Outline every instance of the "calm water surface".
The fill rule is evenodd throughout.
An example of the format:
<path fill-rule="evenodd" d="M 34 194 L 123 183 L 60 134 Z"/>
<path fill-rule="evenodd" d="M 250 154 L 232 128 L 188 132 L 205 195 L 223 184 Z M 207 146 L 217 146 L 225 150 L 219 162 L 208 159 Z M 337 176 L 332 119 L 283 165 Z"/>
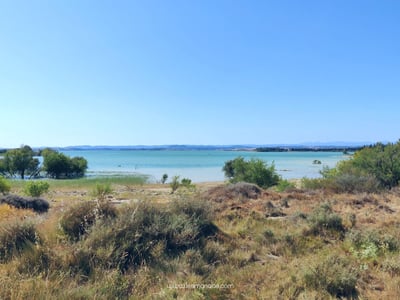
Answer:
<path fill-rule="evenodd" d="M 324 165 L 332 167 L 340 160 L 348 158 L 340 152 L 257 152 L 241 151 L 195 150 L 191 151 L 153 150 L 69 150 L 62 152 L 70 156 L 81 156 L 88 160 L 88 176 L 141 174 L 148 175 L 152 181 L 159 181 L 164 173 L 168 174 L 169 178 L 175 175 L 183 177 L 189 178 L 194 182 L 217 181 L 224 181 L 224 175 L 221 169 L 226 161 L 242 156 L 247 159 L 254 158 L 259 158 L 265 161 L 269 164 L 274 163 L 277 171 L 285 179 L 308 177 L 320 177 L 319 172 Z M 323 163 L 320 165 L 313 164 L 313 160 L 319 160 Z"/>

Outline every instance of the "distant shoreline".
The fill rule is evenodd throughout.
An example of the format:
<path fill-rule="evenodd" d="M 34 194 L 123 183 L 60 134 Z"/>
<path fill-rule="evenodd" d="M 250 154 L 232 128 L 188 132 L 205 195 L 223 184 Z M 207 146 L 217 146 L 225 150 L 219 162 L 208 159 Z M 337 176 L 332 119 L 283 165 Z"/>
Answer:
<path fill-rule="evenodd" d="M 85 145 L 61 147 L 32 147 L 32 149 L 39 152 L 45 148 L 49 148 L 60 151 L 100 151 L 98 150 L 107 151 L 152 151 L 228 151 L 238 151 L 261 152 L 355 152 L 367 146 L 367 145 L 356 144 L 342 145 L 344 144 L 336 145 L 299 145 L 295 144 L 291 145 L 247 145 L 242 145 L 158 145 L 148 146 L 144 145 L 128 146 L 108 146 L 104 145 L 100 146 L 93 146 Z M 13 148 L 0 148 L 0 153 L 4 153 Z"/>

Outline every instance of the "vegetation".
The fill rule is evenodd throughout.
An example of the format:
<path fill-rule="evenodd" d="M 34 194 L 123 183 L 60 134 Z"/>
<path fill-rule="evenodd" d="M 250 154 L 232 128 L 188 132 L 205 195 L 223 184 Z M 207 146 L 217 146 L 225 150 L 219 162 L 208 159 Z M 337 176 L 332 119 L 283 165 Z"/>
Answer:
<path fill-rule="evenodd" d="M 39 166 L 39 160 L 36 158 L 34 158 L 34 151 L 28 146 L 22 146 L 17 149 L 7 150 L 4 156 L 4 158 L 0 159 L 0 173 L 5 176 L 12 177 L 20 176 L 21 179 L 24 179 L 26 174 L 31 177 L 35 177 L 40 171 Z"/>
<path fill-rule="evenodd" d="M 4 178 L 1 175 L 0 177 L 0 192 L 1 194 L 5 194 L 9 192 L 11 188 L 11 186 L 9 182 Z"/>
<path fill-rule="evenodd" d="M 57 179 L 64 178 L 76 178 L 83 177 L 88 167 L 86 159 L 82 157 L 75 157 L 71 158 L 62 153 L 50 149 L 46 149 L 42 151 L 43 161 L 43 171 L 45 171 L 49 177 Z"/>
<path fill-rule="evenodd" d="M 303 179 L 303 187 L 308 188 L 318 188 L 325 189 L 337 192 L 367 192 L 369 193 L 378 192 L 383 189 L 390 189 L 399 185 L 400 177 L 400 141 L 394 144 L 390 143 L 385 145 L 380 143 L 364 148 L 356 152 L 350 159 L 339 162 L 336 167 L 331 169 L 326 167 L 321 171 L 323 179 Z"/>
<path fill-rule="evenodd" d="M 168 178 L 168 174 L 163 174 L 162 178 L 161 179 L 161 183 L 164 184 L 166 183 L 164 182 L 166 182 Z"/>
<path fill-rule="evenodd" d="M 279 183 L 280 178 L 276 172 L 273 163 L 270 167 L 263 161 L 259 159 L 251 159 L 250 161 L 246 161 L 243 157 L 239 157 L 232 160 L 226 162 L 223 168 L 225 175 L 232 183 L 244 181 L 243 182 L 253 183 L 263 188 L 267 188 L 275 185 Z"/>
<path fill-rule="evenodd" d="M 25 183 L 19 180 L 8 181 L 10 188 L 0 198 L 0 299 L 263 299 L 400 299 L 400 238 L 398 214 L 400 207 L 400 189 L 396 185 L 390 188 L 379 179 L 379 172 L 370 175 L 378 185 L 376 191 L 365 192 L 372 183 L 366 180 L 366 173 L 353 164 L 360 154 L 353 157 L 332 169 L 324 168 L 322 178 L 302 180 L 308 187 L 297 188 L 290 182 L 282 180 L 273 188 L 262 188 L 257 184 L 242 182 L 219 183 L 197 185 L 196 189 L 183 188 L 194 184 L 189 180 L 176 178 L 177 190 L 181 188 L 183 192 L 171 193 L 171 186 L 160 184 L 144 184 L 145 178 L 110 178 L 59 180 L 51 182 L 52 190 L 48 195 L 52 205 L 46 214 L 37 215 L 27 204 L 28 199 L 16 195 L 24 190 Z M 365 181 L 361 190 L 355 188 Z"/>
<path fill-rule="evenodd" d="M 37 198 L 25 198 L 17 195 L 11 194 L 6 195 L 0 198 L 0 204 L 5 204 L 21 209 L 31 209 L 36 212 L 41 213 L 47 212 L 49 208 L 49 202 L 43 199 Z"/>
<path fill-rule="evenodd" d="M 24 193 L 29 196 L 34 197 L 39 197 L 43 194 L 48 192 L 50 186 L 48 182 L 44 181 L 31 181 L 27 183 L 24 189 Z"/>
<path fill-rule="evenodd" d="M 188 190 L 193 190 L 195 189 L 195 185 L 193 184 L 192 183 L 191 179 L 187 178 L 183 178 L 179 181 L 180 176 L 174 176 L 171 181 L 170 185 L 171 189 L 171 194 L 176 193 L 174 192 L 178 190 L 178 188 L 184 188 Z"/>
<path fill-rule="evenodd" d="M 48 177 L 57 179 L 64 178 L 76 178 L 83 177 L 88 167 L 86 159 L 82 157 L 75 157 L 71 158 L 63 154 L 51 149 L 45 149 L 40 153 L 43 157 L 43 166 L 39 166 L 39 159 L 33 156 L 37 155 L 30 146 L 25 145 L 17 149 L 6 150 L 3 158 L 0 158 L 0 175 L 12 178 L 19 176 L 21 179 L 25 179 L 25 175 L 31 178 L 42 176 L 41 171 L 45 172 Z"/>
<path fill-rule="evenodd" d="M 112 194 L 113 191 L 110 183 L 107 183 L 103 184 L 96 184 L 96 185 L 92 192 L 92 196 L 94 196 L 97 200 L 104 201 L 108 195 Z"/>

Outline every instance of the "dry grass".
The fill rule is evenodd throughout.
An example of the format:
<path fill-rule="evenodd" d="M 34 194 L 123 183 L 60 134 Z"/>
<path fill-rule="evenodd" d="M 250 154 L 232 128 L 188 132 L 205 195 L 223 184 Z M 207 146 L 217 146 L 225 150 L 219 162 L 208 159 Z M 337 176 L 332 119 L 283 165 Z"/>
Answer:
<path fill-rule="evenodd" d="M 106 198 L 122 213 L 137 200 L 150 202 L 155 206 L 166 207 L 175 201 L 210 201 L 208 207 L 214 212 L 210 215 L 219 232 L 212 237 L 202 237 L 201 242 L 182 247 L 178 253 L 167 255 L 165 244 L 168 240 L 168 233 L 154 244 L 150 243 L 147 255 L 159 258 L 151 263 L 142 263 L 121 272 L 103 259 L 101 267 L 92 264 L 90 273 L 77 271 L 93 258 L 88 250 L 92 244 L 102 238 L 101 222 L 88 231 L 88 240 L 71 241 L 60 231 L 59 221 L 72 206 L 92 200 L 90 193 L 94 185 L 72 185 L 51 187 L 47 198 L 51 205 L 49 212 L 43 215 L 37 215 L 29 210 L 21 210 L 5 205 L 0 205 L 0 219 L 2 224 L 33 218 L 41 239 L 41 245 L 21 254 L 10 261 L 0 264 L 0 299 L 75 299 L 102 298 L 185 299 L 334 299 L 340 297 L 367 299 L 399 299 L 400 292 L 400 238 L 398 213 L 400 209 L 400 190 L 396 189 L 378 194 L 339 194 L 320 190 L 312 191 L 296 189 L 285 192 L 249 190 L 212 184 L 197 186 L 196 191 L 184 191 L 171 195 L 169 185 L 141 185 L 117 182 L 111 182 L 113 193 Z M 340 235 L 328 234 L 323 230 L 309 234 L 316 209 L 327 203 L 330 208 L 329 213 L 339 216 L 341 221 Z M 29 268 L 22 267 L 24 262 L 33 262 L 37 257 L 42 257 L 41 271 L 32 274 Z M 182 226 L 179 232 L 191 235 L 189 225 L 178 218 L 167 222 L 168 226 Z M 97 259 L 106 257 L 112 249 L 105 247 L 96 250 Z M 119 228 L 112 227 L 103 232 L 110 235 Z M 181 203 L 175 213 L 180 210 L 191 211 Z M 12 193 L 18 193 L 18 187 L 13 186 Z M 206 284 L 213 284 L 215 288 L 207 288 Z M 121 219 L 114 224 L 127 222 Z M 47 263 L 43 260 L 47 255 L 49 259 Z"/>

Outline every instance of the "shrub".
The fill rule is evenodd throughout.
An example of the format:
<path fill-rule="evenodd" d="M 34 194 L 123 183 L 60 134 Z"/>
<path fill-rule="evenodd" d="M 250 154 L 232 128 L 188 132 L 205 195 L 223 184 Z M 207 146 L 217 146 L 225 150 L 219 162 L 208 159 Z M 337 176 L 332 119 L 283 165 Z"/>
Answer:
<path fill-rule="evenodd" d="M 180 185 L 184 187 L 189 188 L 193 186 L 192 183 L 191 179 L 185 178 L 184 177 L 181 181 L 181 184 Z"/>
<path fill-rule="evenodd" d="M 303 279 L 306 287 L 327 292 L 335 297 L 356 297 L 357 293 L 356 286 L 358 276 L 358 272 L 356 268 L 352 266 L 351 262 L 346 258 L 336 255 L 332 255 L 317 263 L 304 272 Z"/>
<path fill-rule="evenodd" d="M 288 190 L 293 189 L 295 188 L 295 184 L 287 180 L 280 180 L 277 186 L 276 185 L 276 190 L 279 192 L 283 192 Z"/>
<path fill-rule="evenodd" d="M 325 203 L 320 206 L 314 210 L 312 214 L 308 217 L 308 221 L 310 225 L 309 233 L 316 235 L 323 235 L 321 236 L 339 234 L 339 237 L 343 237 L 345 230 L 341 217 L 332 211 L 330 204 Z"/>
<path fill-rule="evenodd" d="M 34 197 L 39 197 L 43 194 L 48 192 L 49 188 L 49 183 L 44 181 L 29 181 L 26 185 L 24 189 L 24 193 L 29 196 Z"/>
<path fill-rule="evenodd" d="M 39 242 L 39 236 L 37 232 L 34 224 L 30 222 L 19 222 L 17 223 L 3 224 L 0 227 L 0 262 L 7 262 L 15 256 L 19 255 L 25 250 L 35 244 Z"/>
<path fill-rule="evenodd" d="M 370 175 L 358 175 L 347 173 L 339 173 L 335 172 L 333 175 L 331 174 L 328 175 L 323 173 L 324 178 L 315 178 L 311 179 L 307 178 L 302 178 L 301 184 L 302 188 L 309 189 L 324 189 L 329 190 L 333 192 L 340 193 L 358 193 L 362 192 L 371 193 L 380 191 L 380 185 L 374 176 Z"/>
<path fill-rule="evenodd" d="M 168 174 L 163 174 L 161 179 L 161 183 L 164 184 L 165 184 L 165 183 L 168 178 Z"/>
<path fill-rule="evenodd" d="M 346 235 L 346 239 L 353 245 L 350 247 L 350 251 L 357 257 L 365 259 L 374 259 L 383 254 L 387 252 L 393 252 L 399 250 L 399 243 L 396 238 L 388 234 L 382 234 L 377 231 L 373 230 L 369 230 L 365 232 L 362 232 L 358 230 L 352 230 Z"/>
<path fill-rule="evenodd" d="M 379 183 L 374 176 L 370 175 L 358 175 L 343 173 L 337 175 L 334 179 L 331 180 L 331 188 L 336 192 L 346 192 L 350 193 L 365 192 L 370 193 L 377 192 L 381 189 Z"/>
<path fill-rule="evenodd" d="M 113 191 L 109 182 L 105 184 L 97 184 L 91 194 L 92 194 L 92 196 L 99 200 L 105 200 L 106 196 L 112 194 L 113 192 Z"/>
<path fill-rule="evenodd" d="M 73 241 L 76 241 L 83 237 L 88 231 L 95 223 L 99 219 L 108 219 L 115 218 L 117 214 L 115 207 L 111 204 L 107 202 L 102 202 L 97 204 L 94 202 L 83 202 L 68 209 L 61 218 L 60 223 L 61 228 L 66 235 Z"/>
<path fill-rule="evenodd" d="M 32 247 L 25 251 L 18 261 L 17 269 L 19 273 L 24 274 L 36 275 L 45 274 L 47 275 L 51 270 L 58 270 L 61 266 L 61 262 L 53 251 L 47 247 L 41 245 L 41 246 Z"/>
<path fill-rule="evenodd" d="M 273 163 L 270 167 L 262 160 L 253 158 L 249 161 L 245 161 L 243 157 L 239 157 L 235 159 L 225 162 L 223 169 L 226 177 L 230 179 L 230 181 L 234 183 L 243 181 L 244 182 L 253 183 L 263 188 L 267 188 L 275 185 L 279 183 L 280 178 L 276 172 Z"/>
<path fill-rule="evenodd" d="M 0 198 L 0 203 L 4 203 L 17 208 L 26 209 L 31 209 L 35 211 L 35 212 L 42 213 L 47 212 L 49 208 L 49 204 L 46 200 L 38 198 L 26 198 L 16 195 L 9 194 Z"/>
<path fill-rule="evenodd" d="M 194 202 L 188 201 L 185 205 L 179 206 L 172 204 L 166 207 L 162 207 L 143 202 L 135 203 L 127 206 L 109 226 L 96 225 L 85 241 L 85 247 L 91 254 L 93 264 L 109 268 L 118 268 L 122 273 L 131 268 L 137 268 L 144 264 L 158 264 L 165 256 L 175 256 L 188 249 L 200 247 L 204 238 L 214 234 L 217 229 L 212 223 L 204 208 Z"/>
<path fill-rule="evenodd" d="M 326 185 L 326 181 L 325 181 L 321 178 L 311 178 L 303 177 L 301 180 L 301 187 L 305 189 L 312 189 L 310 190 L 320 189 L 324 188 Z"/>
<path fill-rule="evenodd" d="M 0 193 L 2 194 L 6 194 L 10 191 L 11 187 L 9 183 L 6 179 L 1 176 L 0 177 Z"/>
<path fill-rule="evenodd" d="M 170 184 L 171 189 L 171 193 L 173 193 L 179 188 L 180 184 L 179 180 L 179 176 L 174 176 L 172 179 L 171 183 Z"/>
<path fill-rule="evenodd" d="M 385 145 L 380 143 L 364 148 L 356 152 L 351 159 L 339 162 L 336 167 L 332 169 L 325 167 L 321 173 L 324 179 L 312 182 L 305 182 L 316 184 L 317 188 L 326 187 L 339 192 L 377 192 L 381 188 L 387 188 L 389 189 L 398 185 L 400 180 L 400 141 L 395 144 L 389 143 Z"/>

